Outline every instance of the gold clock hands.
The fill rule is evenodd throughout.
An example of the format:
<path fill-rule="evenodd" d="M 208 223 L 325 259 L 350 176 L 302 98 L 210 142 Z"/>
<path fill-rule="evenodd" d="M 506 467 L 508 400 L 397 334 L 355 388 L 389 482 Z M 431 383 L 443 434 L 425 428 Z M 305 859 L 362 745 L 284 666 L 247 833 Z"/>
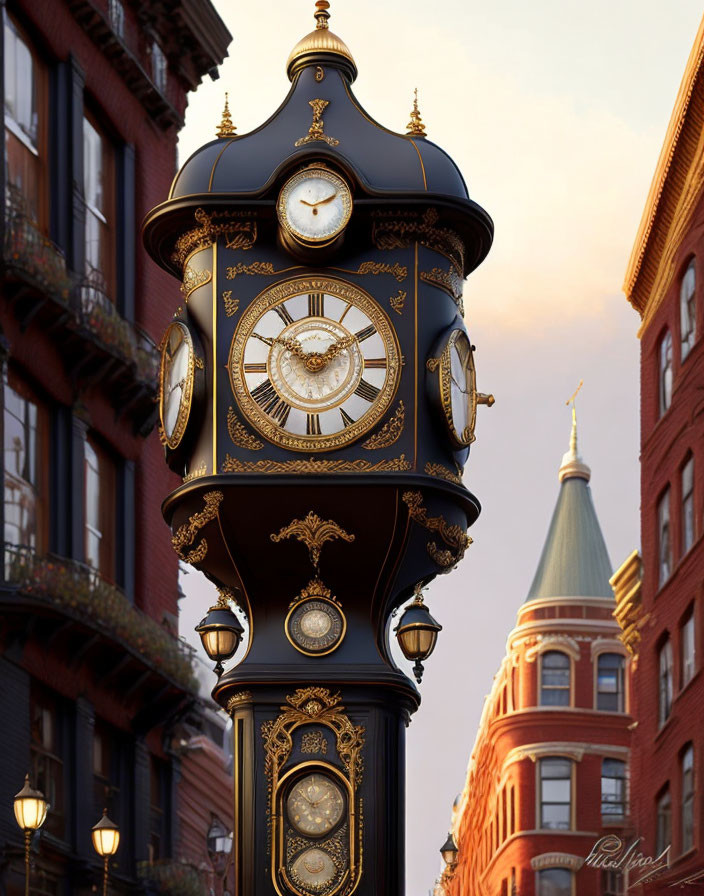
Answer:
<path fill-rule="evenodd" d="M 316 208 L 317 206 L 331 202 L 338 194 L 335 192 L 330 196 L 322 200 L 316 201 L 318 202 L 311 203 L 303 199 L 298 200 L 303 204 L 312 208 Z"/>
<path fill-rule="evenodd" d="M 303 361 L 304 365 L 309 372 L 317 373 L 339 354 L 357 341 L 355 335 L 349 335 L 332 344 L 323 352 L 306 352 L 302 347 L 298 339 L 287 337 L 276 337 L 271 343 L 282 345 L 296 357 Z"/>

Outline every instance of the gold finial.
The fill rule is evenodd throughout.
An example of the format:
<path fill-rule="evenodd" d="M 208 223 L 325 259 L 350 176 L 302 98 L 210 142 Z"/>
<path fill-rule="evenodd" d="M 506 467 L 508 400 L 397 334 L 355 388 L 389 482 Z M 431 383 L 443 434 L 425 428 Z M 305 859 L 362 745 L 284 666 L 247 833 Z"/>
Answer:
<path fill-rule="evenodd" d="M 576 399 L 583 385 L 583 380 L 581 380 L 577 388 L 570 398 L 566 402 L 566 406 L 572 405 L 572 428 L 570 442 L 570 450 L 575 457 L 577 456 L 577 427 L 576 404 Z"/>
<path fill-rule="evenodd" d="M 236 128 L 232 121 L 228 101 L 228 92 L 225 92 L 225 103 L 221 122 L 216 131 L 216 136 L 220 138 L 237 136 Z"/>
<path fill-rule="evenodd" d="M 424 123 L 423 123 L 418 106 L 418 89 L 415 87 L 413 108 L 411 113 L 410 120 L 407 126 L 407 135 L 412 136 L 423 137 L 427 136 Z"/>
<path fill-rule="evenodd" d="M 558 477 L 561 482 L 568 478 L 581 478 L 589 481 L 591 473 L 590 468 L 583 462 L 578 453 L 577 434 L 576 398 L 584 384 L 582 379 L 577 388 L 573 394 L 566 402 L 567 406 L 572 405 L 572 423 L 569 450 L 564 454 L 559 471 Z"/>
<path fill-rule="evenodd" d="M 328 30 L 328 21 L 330 17 L 330 13 L 327 11 L 331 4 L 326 0 L 317 0 L 316 5 L 316 12 L 313 14 L 317 21 L 316 29 L 321 30 Z"/>

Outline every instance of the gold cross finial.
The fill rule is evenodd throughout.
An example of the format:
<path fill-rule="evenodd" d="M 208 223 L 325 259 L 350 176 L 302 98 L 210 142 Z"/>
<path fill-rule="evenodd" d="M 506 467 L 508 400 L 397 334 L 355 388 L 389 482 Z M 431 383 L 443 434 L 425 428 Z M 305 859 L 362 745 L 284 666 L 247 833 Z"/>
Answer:
<path fill-rule="evenodd" d="M 314 15 L 317 21 L 316 29 L 320 30 L 324 30 L 328 29 L 328 21 L 330 17 L 328 10 L 330 7 L 328 0 L 317 0 L 316 5 L 316 11 Z"/>
<path fill-rule="evenodd" d="M 418 106 L 418 89 L 415 87 L 413 108 L 411 113 L 410 120 L 407 126 L 407 135 L 412 136 L 423 137 L 427 136 L 424 124 Z"/>
<path fill-rule="evenodd" d="M 219 138 L 236 136 L 236 128 L 232 121 L 228 101 L 228 94 L 226 91 L 225 96 L 225 102 L 222 119 L 216 131 L 216 136 Z"/>
<path fill-rule="evenodd" d="M 572 425 L 570 443 L 570 450 L 573 456 L 577 459 L 577 427 L 576 404 L 576 398 L 583 385 L 583 380 L 581 380 L 577 388 L 571 397 L 567 400 L 566 404 L 567 406 L 572 405 Z"/>

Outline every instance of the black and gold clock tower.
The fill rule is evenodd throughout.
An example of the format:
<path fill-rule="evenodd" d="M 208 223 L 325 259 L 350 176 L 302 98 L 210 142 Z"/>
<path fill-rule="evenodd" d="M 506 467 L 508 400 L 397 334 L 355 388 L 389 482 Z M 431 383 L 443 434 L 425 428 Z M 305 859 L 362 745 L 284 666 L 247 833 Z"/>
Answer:
<path fill-rule="evenodd" d="M 203 571 L 219 588 L 222 616 L 229 601 L 237 602 L 249 624 L 242 659 L 219 677 L 213 696 L 234 718 L 235 793 L 233 855 L 237 896 L 403 896 L 403 888 L 405 729 L 420 700 L 418 689 L 391 657 L 392 615 L 416 593 L 403 627 L 421 642 L 434 625 L 419 596 L 421 587 L 462 560 L 480 504 L 462 483 L 479 403 L 493 400 L 477 392 L 473 350 L 463 321 L 462 280 L 484 260 L 492 241 L 492 221 L 469 197 L 462 176 L 447 154 L 427 139 L 416 105 L 406 134 L 397 134 L 372 121 L 351 92 L 357 69 L 348 47 L 328 28 L 328 2 L 318 0 L 315 30 L 300 41 L 287 61 L 291 90 L 276 114 L 252 133 L 237 136 L 226 111 L 216 139 L 191 156 L 176 177 L 168 199 L 149 214 L 144 226 L 144 242 L 153 259 L 181 281 L 181 295 L 162 343 L 160 418 L 167 462 L 184 480 L 162 505 L 179 557 Z"/>

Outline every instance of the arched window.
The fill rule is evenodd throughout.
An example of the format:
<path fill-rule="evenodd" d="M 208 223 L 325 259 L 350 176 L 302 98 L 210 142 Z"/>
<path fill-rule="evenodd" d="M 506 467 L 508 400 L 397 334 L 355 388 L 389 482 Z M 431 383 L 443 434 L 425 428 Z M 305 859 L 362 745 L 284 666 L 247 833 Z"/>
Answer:
<path fill-rule="evenodd" d="M 693 258 L 687 268 L 681 283 L 680 294 L 681 347 L 681 359 L 685 360 L 694 344 L 696 323 L 695 290 L 696 284 L 695 263 Z"/>
<path fill-rule="evenodd" d="M 549 651 L 542 654 L 541 659 L 541 672 L 540 705 L 547 706 L 570 706 L 570 657 L 560 651 Z"/>
<path fill-rule="evenodd" d="M 687 553 L 694 543 L 695 535 L 694 490 L 694 458 L 690 455 L 681 470 L 682 521 L 681 554 Z"/>
<path fill-rule="evenodd" d="M 616 712 L 623 712 L 625 708 L 624 693 L 624 677 L 625 659 L 622 655 L 614 653 L 601 653 L 597 661 L 597 689 L 596 708 L 603 711 Z"/>
<path fill-rule="evenodd" d="M 672 555 L 670 533 L 670 490 L 668 486 L 663 493 L 658 503 L 657 511 L 658 529 L 658 544 L 659 562 L 658 581 L 659 585 L 663 585 L 669 578 L 671 572 L 672 562 Z"/>
<path fill-rule="evenodd" d="M 670 407 L 672 396 L 673 372 L 672 347 L 672 337 L 670 331 L 666 330 L 660 342 L 659 355 L 659 413 L 661 417 Z"/>
<path fill-rule="evenodd" d="M 681 760 L 682 784 L 681 823 L 681 836 L 682 840 L 681 853 L 687 852 L 694 844 L 694 791 L 693 768 L 693 747 L 690 743 L 683 752 Z"/>
<path fill-rule="evenodd" d="M 611 758 L 604 758 L 602 764 L 601 787 L 601 812 L 603 821 L 622 821 L 626 815 L 627 796 L 626 779 L 626 762 Z"/>
<path fill-rule="evenodd" d="M 664 724 L 668 718 L 671 712 L 673 696 L 673 657 L 671 641 L 668 639 L 661 646 L 659 652 L 659 695 L 658 704 L 659 710 L 658 717 L 660 726 Z"/>
<path fill-rule="evenodd" d="M 573 878 L 573 874 L 570 870 L 562 868 L 541 869 L 538 873 L 538 887 L 537 892 L 538 896 L 572 896 L 573 889 L 572 884 Z"/>

